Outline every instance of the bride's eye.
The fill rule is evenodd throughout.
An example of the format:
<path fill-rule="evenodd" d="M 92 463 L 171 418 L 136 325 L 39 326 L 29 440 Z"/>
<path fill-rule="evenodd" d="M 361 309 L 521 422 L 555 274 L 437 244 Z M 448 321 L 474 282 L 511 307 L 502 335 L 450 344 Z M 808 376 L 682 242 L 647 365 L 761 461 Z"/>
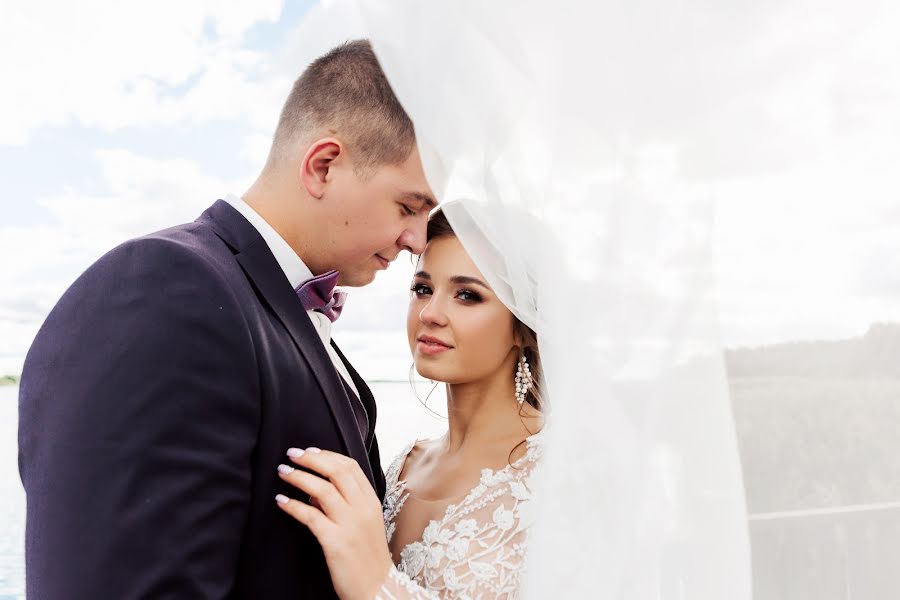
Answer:
<path fill-rule="evenodd" d="M 480 302 L 483 298 L 478 294 L 469 290 L 461 290 L 457 293 L 457 297 L 463 301 L 473 303 Z"/>
<path fill-rule="evenodd" d="M 415 283 L 409 290 L 418 297 L 425 296 L 423 295 L 428 295 L 433 291 L 429 287 L 423 284 L 419 283 Z"/>

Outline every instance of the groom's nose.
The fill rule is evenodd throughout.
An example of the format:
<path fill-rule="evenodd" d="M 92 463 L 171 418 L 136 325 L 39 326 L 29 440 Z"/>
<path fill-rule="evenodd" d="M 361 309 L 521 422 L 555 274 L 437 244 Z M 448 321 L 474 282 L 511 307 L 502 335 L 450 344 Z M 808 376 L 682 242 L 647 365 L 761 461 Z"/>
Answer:
<path fill-rule="evenodd" d="M 427 218 L 421 224 L 417 222 L 413 227 L 406 229 L 402 232 L 398 241 L 399 245 L 413 254 L 421 255 L 424 251 L 426 243 Z"/>

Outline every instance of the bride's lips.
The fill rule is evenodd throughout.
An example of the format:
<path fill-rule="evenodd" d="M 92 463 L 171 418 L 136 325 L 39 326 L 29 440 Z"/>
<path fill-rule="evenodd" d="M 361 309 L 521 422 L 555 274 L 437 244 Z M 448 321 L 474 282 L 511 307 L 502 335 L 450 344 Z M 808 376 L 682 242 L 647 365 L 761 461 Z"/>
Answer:
<path fill-rule="evenodd" d="M 431 336 L 420 336 L 417 340 L 417 352 L 427 355 L 436 355 L 452 349 L 452 347 L 439 339 Z"/>

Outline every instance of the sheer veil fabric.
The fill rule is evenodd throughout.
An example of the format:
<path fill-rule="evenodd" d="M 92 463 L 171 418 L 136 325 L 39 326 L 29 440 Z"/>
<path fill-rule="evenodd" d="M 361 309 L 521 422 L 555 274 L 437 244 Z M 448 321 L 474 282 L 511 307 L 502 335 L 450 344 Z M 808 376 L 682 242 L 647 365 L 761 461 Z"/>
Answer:
<path fill-rule="evenodd" d="M 645 0 L 594 3 L 515 0 L 432 2 L 417 0 L 331 1 L 313 10 L 297 40 L 308 58 L 345 39 L 369 37 L 398 97 L 414 120 L 426 174 L 464 246 L 512 312 L 538 332 L 549 410 L 545 453 L 538 491 L 540 516 L 530 539 L 525 594 L 527 598 L 751 599 L 750 527 L 719 332 L 710 237 L 716 203 L 727 200 L 741 177 L 801 168 L 811 144 L 800 128 L 795 138 L 783 134 L 796 117 L 765 109 L 773 96 L 795 92 L 792 81 L 767 77 L 766 66 L 795 58 L 801 71 L 811 49 L 798 47 L 784 31 L 828 22 L 803 16 L 828 11 L 806 1 L 723 4 L 699 0 L 666 5 Z M 767 598 L 821 598 L 790 584 L 790 567 L 766 579 Z M 824 44 L 837 34 L 825 27 L 814 42 Z M 841 565 L 822 563 L 810 566 L 823 572 Z"/>
<path fill-rule="evenodd" d="M 632 92 L 623 91 L 618 57 L 640 44 L 622 32 L 598 44 L 597 40 L 616 29 L 599 10 L 583 24 L 584 3 L 543 4 L 525 2 L 361 4 L 370 36 L 395 90 L 415 121 L 419 140 L 430 149 L 426 171 L 462 243 L 514 313 L 538 331 L 550 411 L 542 485 L 538 490 L 540 516 L 529 544 L 525 597 L 668 598 L 750 598 L 749 547 L 739 463 L 716 329 L 708 238 L 712 215 L 703 195 L 678 179 L 653 157 L 652 102 L 641 108 L 630 106 Z M 670 29 L 672 15 L 662 14 L 642 25 L 648 40 Z M 688 96 L 690 89 L 669 77 L 671 90 L 655 88 L 654 94 Z M 643 74 L 647 90 L 662 68 Z M 655 51 L 668 52 L 664 39 L 658 39 Z M 651 65 L 654 48 L 643 48 Z"/>

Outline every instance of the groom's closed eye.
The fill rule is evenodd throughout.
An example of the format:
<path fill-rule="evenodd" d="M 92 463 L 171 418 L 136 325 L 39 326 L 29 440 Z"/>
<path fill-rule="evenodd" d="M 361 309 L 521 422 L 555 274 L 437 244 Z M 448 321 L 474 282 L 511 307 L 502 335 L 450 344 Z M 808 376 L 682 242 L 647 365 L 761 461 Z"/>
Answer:
<path fill-rule="evenodd" d="M 437 206 L 437 202 L 430 196 L 419 192 L 409 191 L 405 191 L 401 193 L 402 201 L 412 209 L 418 212 L 425 210 L 429 211 Z"/>

